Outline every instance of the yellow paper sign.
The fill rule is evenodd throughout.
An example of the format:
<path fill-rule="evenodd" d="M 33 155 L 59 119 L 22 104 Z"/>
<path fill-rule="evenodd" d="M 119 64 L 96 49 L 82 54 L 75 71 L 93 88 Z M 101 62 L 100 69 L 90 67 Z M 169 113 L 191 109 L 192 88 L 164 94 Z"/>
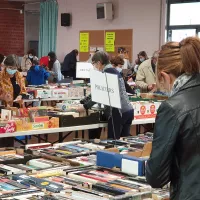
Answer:
<path fill-rule="evenodd" d="M 115 32 L 106 32 L 106 40 L 105 38 L 106 42 L 105 40 L 106 50 L 108 52 L 115 52 Z"/>
<path fill-rule="evenodd" d="M 115 48 L 114 44 L 112 45 L 106 45 L 106 52 L 115 52 Z"/>
<path fill-rule="evenodd" d="M 115 32 L 106 32 L 106 44 L 108 44 L 113 43 L 114 45 L 115 39 Z"/>
<path fill-rule="evenodd" d="M 80 52 L 89 52 L 89 33 L 80 33 Z"/>

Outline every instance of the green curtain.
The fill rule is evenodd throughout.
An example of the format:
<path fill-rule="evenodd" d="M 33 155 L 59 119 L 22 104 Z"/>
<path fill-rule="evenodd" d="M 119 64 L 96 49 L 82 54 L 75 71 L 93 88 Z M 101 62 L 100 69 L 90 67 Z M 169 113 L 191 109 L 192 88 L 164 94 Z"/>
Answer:
<path fill-rule="evenodd" d="M 39 47 L 39 58 L 41 58 L 43 56 L 47 56 L 50 51 L 56 51 L 57 35 L 57 31 L 58 13 L 58 4 L 56 0 L 50 0 L 40 3 L 40 20 Z"/>

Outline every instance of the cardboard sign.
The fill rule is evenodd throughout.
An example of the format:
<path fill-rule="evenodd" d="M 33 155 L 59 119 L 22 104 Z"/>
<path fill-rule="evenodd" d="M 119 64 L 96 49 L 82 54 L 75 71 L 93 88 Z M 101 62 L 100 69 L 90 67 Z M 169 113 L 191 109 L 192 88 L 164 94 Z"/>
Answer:
<path fill-rule="evenodd" d="M 90 78 L 90 72 L 93 68 L 93 65 L 91 63 L 83 62 L 77 62 L 76 71 L 76 78 Z"/>
<path fill-rule="evenodd" d="M 119 83 L 118 76 L 114 74 L 103 73 L 98 71 L 92 70 L 90 74 L 91 87 L 92 101 L 106 105 L 117 108 L 121 108 L 121 104 L 119 88 Z"/>

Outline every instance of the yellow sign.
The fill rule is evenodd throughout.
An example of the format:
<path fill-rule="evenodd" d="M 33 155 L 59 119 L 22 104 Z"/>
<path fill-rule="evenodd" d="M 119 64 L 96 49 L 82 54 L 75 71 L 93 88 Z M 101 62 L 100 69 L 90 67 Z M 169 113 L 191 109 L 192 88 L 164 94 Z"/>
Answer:
<path fill-rule="evenodd" d="M 105 38 L 106 42 L 105 40 L 106 50 L 108 52 L 115 52 L 115 32 L 106 32 L 106 40 Z"/>
<path fill-rule="evenodd" d="M 115 48 L 114 44 L 112 45 L 106 45 L 106 46 L 105 50 L 106 48 L 106 52 L 115 52 Z"/>
<path fill-rule="evenodd" d="M 80 52 L 89 52 L 89 33 L 80 33 Z"/>

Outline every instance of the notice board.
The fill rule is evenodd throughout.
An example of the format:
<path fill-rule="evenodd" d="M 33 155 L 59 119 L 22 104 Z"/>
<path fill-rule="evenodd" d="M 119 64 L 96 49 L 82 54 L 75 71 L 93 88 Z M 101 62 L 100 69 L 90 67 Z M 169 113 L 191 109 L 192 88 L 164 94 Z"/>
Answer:
<path fill-rule="evenodd" d="M 89 58 L 90 51 L 90 47 L 95 47 L 99 46 L 100 47 L 104 47 L 104 31 L 102 30 L 83 30 L 85 31 L 80 31 L 80 33 L 85 33 L 89 33 L 89 48 L 88 52 L 80 52 L 79 56 L 79 60 L 83 62 L 88 60 Z M 79 38 L 80 36 L 80 35 L 79 33 Z M 80 38 L 78 39 L 80 40 Z"/>
<path fill-rule="evenodd" d="M 109 52 L 107 53 L 111 56 L 118 55 L 118 48 L 120 47 L 124 47 L 128 52 L 130 62 L 131 60 L 132 62 L 133 48 L 133 30 L 131 29 L 117 29 L 113 30 L 84 30 L 79 32 L 82 33 L 89 33 L 89 48 L 88 52 L 80 52 L 80 53 L 79 57 L 82 62 L 89 60 L 90 48 L 95 47 L 93 48 L 99 47 L 103 47 L 105 51 L 106 49 L 106 32 L 113 32 L 115 33 L 114 52 Z"/>

